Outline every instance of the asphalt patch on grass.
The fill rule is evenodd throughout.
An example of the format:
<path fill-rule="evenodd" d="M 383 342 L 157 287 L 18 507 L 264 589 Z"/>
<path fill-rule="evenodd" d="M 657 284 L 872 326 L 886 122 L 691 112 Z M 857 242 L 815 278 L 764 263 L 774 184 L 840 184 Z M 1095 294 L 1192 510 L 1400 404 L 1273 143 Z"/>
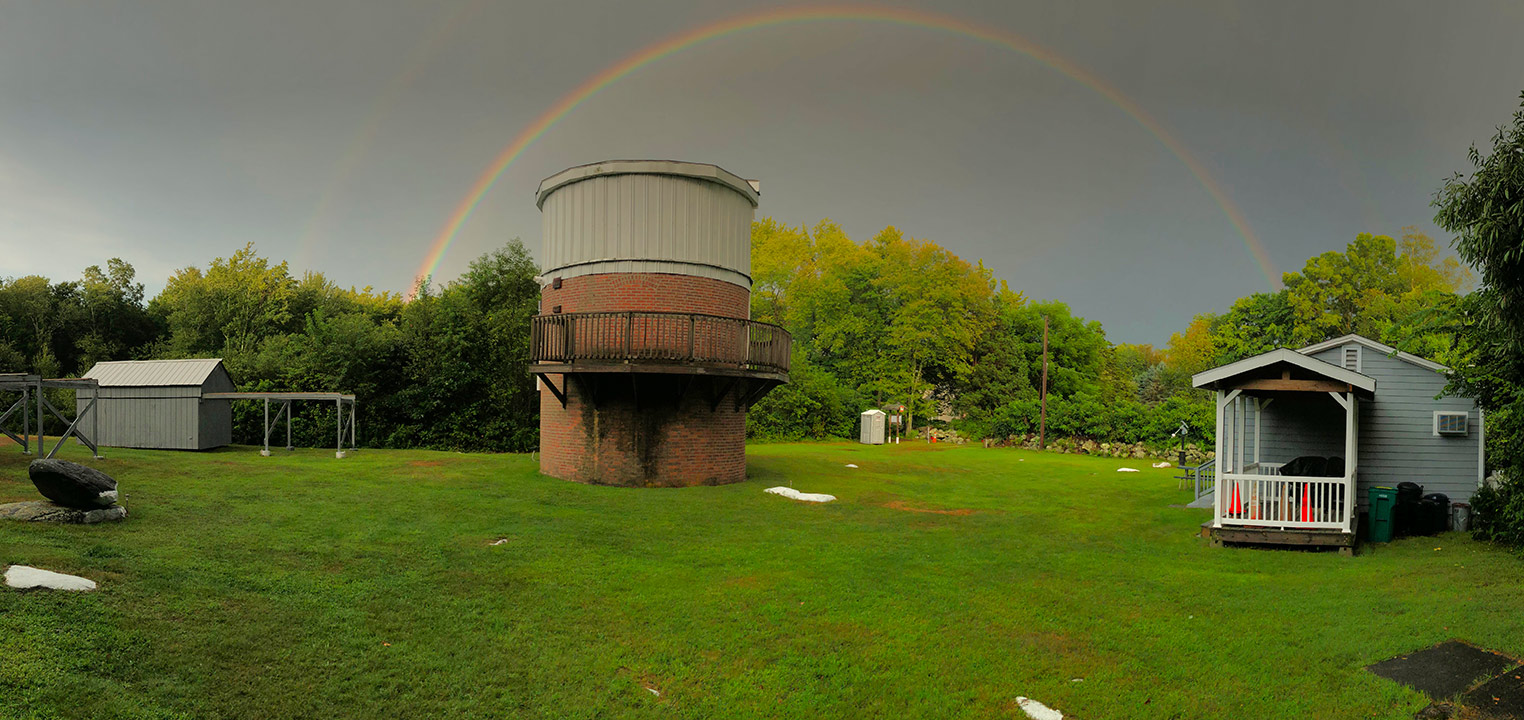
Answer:
<path fill-rule="evenodd" d="M 1524 666 L 1518 666 L 1481 685 L 1466 695 L 1463 699 L 1464 704 L 1481 712 L 1484 718 L 1524 718 Z"/>
<path fill-rule="evenodd" d="M 1377 675 L 1406 685 L 1422 692 L 1437 700 L 1445 700 L 1467 691 L 1479 679 L 1497 674 L 1519 664 L 1515 659 L 1459 641 L 1448 641 L 1435 646 L 1370 665 L 1366 669 Z M 1513 691 L 1524 702 L 1524 689 L 1516 686 Z"/>

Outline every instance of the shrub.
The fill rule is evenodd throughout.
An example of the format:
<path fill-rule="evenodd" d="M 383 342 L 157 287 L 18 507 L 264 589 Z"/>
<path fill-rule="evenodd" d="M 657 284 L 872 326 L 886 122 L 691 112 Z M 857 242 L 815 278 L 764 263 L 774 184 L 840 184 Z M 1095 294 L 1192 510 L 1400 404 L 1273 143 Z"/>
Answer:
<path fill-rule="evenodd" d="M 1524 545 L 1524 483 L 1504 480 L 1496 483 L 1487 483 L 1471 497 L 1473 535 L 1476 539 L 1512 545 Z"/>
<path fill-rule="evenodd" d="M 792 361 L 789 383 L 774 389 L 749 409 L 747 417 L 747 437 L 753 439 L 784 440 L 821 439 L 831 437 L 855 437 L 859 413 L 867 408 L 858 394 L 840 383 L 833 375 L 796 356 Z"/>

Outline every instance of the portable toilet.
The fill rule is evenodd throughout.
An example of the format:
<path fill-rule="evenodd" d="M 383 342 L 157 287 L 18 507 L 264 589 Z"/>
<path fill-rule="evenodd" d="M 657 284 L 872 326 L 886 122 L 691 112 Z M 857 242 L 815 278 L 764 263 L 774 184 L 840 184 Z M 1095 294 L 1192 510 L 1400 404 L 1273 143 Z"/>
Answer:
<path fill-rule="evenodd" d="M 876 409 L 871 409 L 861 413 L 860 444 L 885 444 L 886 415 L 883 411 Z"/>

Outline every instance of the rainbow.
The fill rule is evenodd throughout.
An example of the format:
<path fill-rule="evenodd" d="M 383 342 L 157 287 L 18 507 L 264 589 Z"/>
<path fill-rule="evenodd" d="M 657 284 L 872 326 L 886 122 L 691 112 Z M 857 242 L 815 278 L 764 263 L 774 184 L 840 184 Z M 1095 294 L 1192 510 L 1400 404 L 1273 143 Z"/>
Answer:
<path fill-rule="evenodd" d="M 591 96 L 645 66 L 686 49 L 730 35 L 785 24 L 821 21 L 856 21 L 879 22 L 949 32 L 1019 52 L 1088 87 L 1114 104 L 1145 128 L 1193 174 L 1241 236 L 1246 247 L 1273 288 L 1279 286 L 1279 277 L 1264 247 L 1222 187 L 1199 161 L 1151 115 L 1121 92 L 1079 66 L 1018 35 L 932 12 L 875 6 L 835 5 L 779 8 L 729 18 L 682 32 L 638 51 L 604 69 L 561 98 L 529 126 L 523 129 L 482 173 L 434 239 L 416 275 L 420 280 L 432 276 L 462 227 L 505 170 L 539 137 Z"/>

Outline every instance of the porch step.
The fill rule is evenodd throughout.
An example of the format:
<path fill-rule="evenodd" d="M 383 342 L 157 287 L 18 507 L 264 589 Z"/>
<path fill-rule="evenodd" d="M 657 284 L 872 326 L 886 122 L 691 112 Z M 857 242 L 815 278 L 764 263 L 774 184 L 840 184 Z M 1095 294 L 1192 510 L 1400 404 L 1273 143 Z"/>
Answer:
<path fill-rule="evenodd" d="M 1215 492 L 1206 494 L 1186 505 L 1187 508 L 1206 509 L 1212 509 L 1215 505 Z"/>
<path fill-rule="evenodd" d="M 1337 548 L 1345 555 L 1352 555 L 1356 542 L 1356 535 L 1337 530 L 1260 528 L 1254 527 L 1231 527 L 1213 528 L 1210 523 L 1203 523 L 1203 535 L 1210 538 L 1214 546 L 1226 543 L 1258 545 L 1272 545 Z"/>

